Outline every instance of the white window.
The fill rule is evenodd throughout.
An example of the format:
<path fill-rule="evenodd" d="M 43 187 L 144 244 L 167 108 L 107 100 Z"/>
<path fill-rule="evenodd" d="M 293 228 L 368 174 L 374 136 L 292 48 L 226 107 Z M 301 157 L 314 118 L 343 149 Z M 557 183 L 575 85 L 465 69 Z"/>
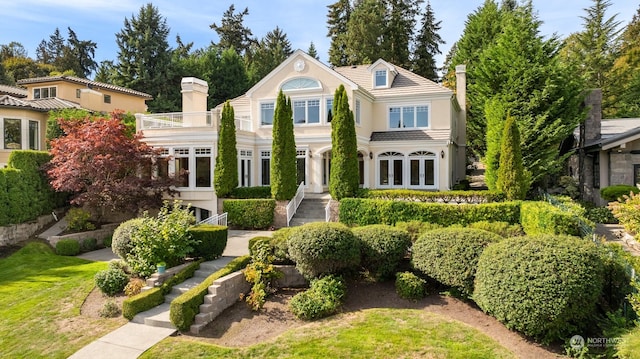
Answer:
<path fill-rule="evenodd" d="M 387 70 L 376 70 L 375 73 L 375 87 L 386 87 L 387 85 Z"/>
<path fill-rule="evenodd" d="M 179 187 L 189 187 L 190 180 L 189 163 L 189 155 L 190 151 L 189 148 L 176 148 L 174 151 L 174 158 L 175 174 L 180 178 Z"/>
<path fill-rule="evenodd" d="M 270 167 L 271 151 L 261 151 L 261 155 L 260 159 L 261 161 L 260 165 L 261 173 L 261 185 L 264 186 L 269 186 L 270 184 Z"/>
<path fill-rule="evenodd" d="M 41 88 L 34 88 L 33 92 L 34 96 L 34 99 L 40 99 L 56 97 L 57 88 L 55 87 L 43 87 Z"/>
<path fill-rule="evenodd" d="M 260 106 L 261 112 L 260 117 L 261 115 L 261 125 L 273 125 L 274 112 L 275 106 L 274 102 L 268 102 L 266 103 L 262 103 Z"/>
<path fill-rule="evenodd" d="M 327 99 L 326 100 L 326 122 L 329 123 L 332 121 L 333 115 L 333 98 L 329 98 Z"/>
<path fill-rule="evenodd" d="M 212 166 L 211 168 L 212 159 L 211 161 L 212 149 L 210 148 L 195 148 L 195 179 L 196 181 L 195 186 L 198 187 L 212 188 Z"/>
<path fill-rule="evenodd" d="M 422 106 L 405 106 L 389 107 L 389 129 L 421 128 L 429 127 L 429 107 L 424 105 Z"/>
<path fill-rule="evenodd" d="M 361 104 L 360 99 L 356 98 L 355 101 L 355 122 L 356 124 L 360 124 L 361 122 Z"/>
<path fill-rule="evenodd" d="M 282 85 L 281 89 L 284 91 L 299 90 L 322 89 L 322 87 L 319 81 L 311 78 L 300 77 L 289 80 Z"/>
<path fill-rule="evenodd" d="M 317 98 L 312 100 L 293 100 L 293 119 L 295 124 L 314 124 L 320 122 L 320 102 Z"/>
<path fill-rule="evenodd" d="M 378 155 L 378 181 L 377 186 L 380 188 L 402 188 L 404 184 L 403 174 L 404 170 L 404 154 L 392 151 Z"/>
<path fill-rule="evenodd" d="M 14 150 L 15 149 L 22 149 L 22 137 L 23 139 L 22 130 L 22 119 L 17 119 L 5 118 L 3 122 L 4 144 L 4 149 Z"/>
<path fill-rule="evenodd" d="M 301 182 L 305 182 L 305 187 L 308 183 L 306 179 L 306 164 L 307 150 L 298 150 L 296 151 L 297 173 L 297 179 L 296 184 L 298 184 L 298 186 Z"/>
<path fill-rule="evenodd" d="M 247 187 L 251 186 L 252 161 L 253 155 L 253 151 L 249 150 L 239 150 L 239 157 L 238 161 L 239 161 L 238 169 L 239 187 Z"/>
<path fill-rule="evenodd" d="M 30 120 L 28 124 L 29 124 L 28 135 L 28 148 L 32 150 L 39 150 L 40 139 L 39 132 L 39 122 Z"/>

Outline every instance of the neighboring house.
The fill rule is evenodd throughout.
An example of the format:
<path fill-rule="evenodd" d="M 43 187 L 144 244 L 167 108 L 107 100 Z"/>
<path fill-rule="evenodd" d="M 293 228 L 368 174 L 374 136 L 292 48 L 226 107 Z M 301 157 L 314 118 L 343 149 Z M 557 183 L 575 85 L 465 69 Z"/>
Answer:
<path fill-rule="evenodd" d="M 239 186 L 269 186 L 273 119 L 276 99 L 280 89 L 291 98 L 297 153 L 297 182 L 304 182 L 305 192 L 321 193 L 328 191 L 331 156 L 331 122 L 334 92 L 341 85 L 345 86 L 355 121 L 359 158 L 360 186 L 370 188 L 406 188 L 428 190 L 446 190 L 465 177 L 465 148 L 465 66 L 458 67 L 458 93 L 383 60 L 367 65 L 332 68 L 298 50 L 242 96 L 231 100 L 236 118 Z M 201 210 L 197 217 L 206 218 L 209 213 L 217 211 L 212 182 L 218 135 L 217 131 L 222 105 L 206 113 L 207 82 L 194 78 L 185 78 L 182 83 L 183 113 L 138 115 L 137 128 L 143 132 L 145 141 L 155 147 L 160 147 L 172 158 L 167 167 L 159 170 L 161 174 L 186 170 L 190 173 L 179 190 L 182 198 Z"/>
<path fill-rule="evenodd" d="M 570 174 L 579 179 L 580 167 L 580 149 L 584 149 L 583 160 L 583 178 L 584 199 L 600 205 L 605 205 L 606 201 L 602 199 L 599 192 L 601 188 L 618 184 L 637 185 L 640 181 L 640 118 L 602 119 L 602 93 L 599 89 L 593 91 L 588 97 L 584 104 L 590 109 L 584 125 L 584 145 L 577 148 L 578 155 L 573 157 L 570 162 Z M 576 137 L 580 145 L 580 133 Z"/>
<path fill-rule="evenodd" d="M 118 86 L 92 81 L 71 76 L 51 76 L 19 80 L 18 84 L 25 88 L 0 85 L 0 152 L 0 167 L 4 167 L 8 161 L 11 151 L 17 149 L 28 149 L 41 150 L 45 148 L 45 141 L 46 123 L 49 111 L 70 108 L 80 108 L 95 112 L 110 112 L 116 109 L 121 109 L 127 112 L 145 112 L 147 108 L 145 101 L 151 99 L 150 95 Z"/>

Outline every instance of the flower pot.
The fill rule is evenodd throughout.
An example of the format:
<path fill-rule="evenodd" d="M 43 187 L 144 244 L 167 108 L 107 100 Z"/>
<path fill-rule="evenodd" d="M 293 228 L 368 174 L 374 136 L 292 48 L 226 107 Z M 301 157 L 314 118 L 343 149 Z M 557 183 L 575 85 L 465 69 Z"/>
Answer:
<path fill-rule="evenodd" d="M 157 270 L 159 274 L 161 274 L 165 273 L 166 269 L 166 264 L 162 263 L 158 263 L 160 264 L 157 264 Z"/>

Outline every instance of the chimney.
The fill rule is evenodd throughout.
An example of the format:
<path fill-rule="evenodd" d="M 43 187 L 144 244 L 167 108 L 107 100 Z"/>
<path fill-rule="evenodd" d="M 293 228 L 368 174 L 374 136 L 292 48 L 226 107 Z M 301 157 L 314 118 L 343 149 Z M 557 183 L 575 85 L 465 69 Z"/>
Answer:
<path fill-rule="evenodd" d="M 584 124 L 584 133 L 585 141 L 595 140 L 600 139 L 601 135 L 602 107 L 602 89 L 593 89 L 585 99 L 585 106 L 589 109 Z"/>
<path fill-rule="evenodd" d="M 464 146 L 466 145 L 466 117 L 467 113 L 466 108 L 466 65 L 462 64 L 455 67 L 456 73 L 456 98 L 458 103 L 460 107 L 460 114 L 461 120 L 458 126 L 458 143 Z"/>
<path fill-rule="evenodd" d="M 206 81 L 193 77 L 187 77 L 182 79 L 181 83 L 182 103 L 182 113 L 202 113 L 199 115 L 183 115 L 183 121 L 185 126 L 202 126 L 206 125 L 206 114 L 207 110 L 208 85 Z"/>

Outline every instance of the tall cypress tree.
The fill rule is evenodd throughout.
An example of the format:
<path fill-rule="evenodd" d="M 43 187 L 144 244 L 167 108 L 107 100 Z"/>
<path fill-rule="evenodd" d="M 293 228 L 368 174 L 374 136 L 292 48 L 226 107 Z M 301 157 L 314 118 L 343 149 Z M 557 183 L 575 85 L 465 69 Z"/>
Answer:
<path fill-rule="evenodd" d="M 277 200 L 289 200 L 294 197 L 297 189 L 297 173 L 296 148 L 294 134 L 291 103 L 280 89 L 274 111 L 273 130 L 272 134 L 273 140 L 272 144 L 271 165 L 271 189 L 272 197 Z"/>
<path fill-rule="evenodd" d="M 441 28 L 441 21 L 436 21 L 434 13 L 429 1 L 427 5 L 421 21 L 421 28 L 416 39 L 416 47 L 413 54 L 413 60 L 412 71 L 417 74 L 424 77 L 435 81 L 439 80 L 435 58 L 436 55 L 441 54 L 440 45 L 445 44 L 438 32 Z"/>
<path fill-rule="evenodd" d="M 236 136 L 234 110 L 229 101 L 226 101 L 223 107 L 218 140 L 218 152 L 216 158 L 214 177 L 214 187 L 218 197 L 226 197 L 232 190 L 238 186 L 238 164 L 237 159 Z"/>
<path fill-rule="evenodd" d="M 487 124 L 486 146 L 487 148 L 484 160 L 485 166 L 485 181 L 489 190 L 496 190 L 496 184 L 498 173 L 501 149 L 501 141 L 506 115 L 504 105 L 498 96 L 486 102 L 485 113 Z"/>
<path fill-rule="evenodd" d="M 524 199 L 529 188 L 530 182 L 530 176 L 523 166 L 521 149 L 520 144 L 520 136 L 518 127 L 514 118 L 509 113 L 504 124 L 504 129 L 502 134 L 500 164 L 496 184 L 497 190 L 505 194 L 507 200 L 519 200 Z"/>
<path fill-rule="evenodd" d="M 329 189 L 332 198 L 339 200 L 343 198 L 356 196 L 359 185 L 358 160 L 357 142 L 353 112 L 349 108 L 348 96 L 343 85 L 340 85 L 336 91 L 334 97 L 334 109 L 333 118 L 331 123 L 332 153 Z"/>

